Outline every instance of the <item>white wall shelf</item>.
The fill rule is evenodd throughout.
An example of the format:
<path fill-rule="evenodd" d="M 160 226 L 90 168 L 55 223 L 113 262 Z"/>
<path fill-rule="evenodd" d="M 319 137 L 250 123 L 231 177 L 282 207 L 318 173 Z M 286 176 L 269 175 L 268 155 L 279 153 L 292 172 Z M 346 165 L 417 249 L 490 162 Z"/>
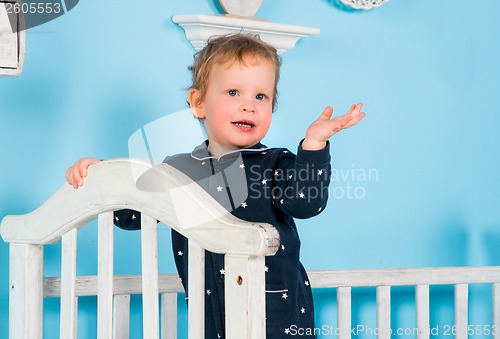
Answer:
<path fill-rule="evenodd" d="M 293 48 L 299 39 L 313 35 L 317 35 L 321 32 L 318 28 L 283 24 L 273 23 L 260 19 L 236 17 L 227 15 L 212 15 L 193 14 L 189 15 L 177 15 L 173 16 L 172 20 L 184 29 L 187 38 L 197 51 L 201 50 L 206 44 L 207 39 L 213 36 L 242 32 L 252 34 L 258 34 L 262 40 L 272 45 L 277 49 L 279 54 L 282 54 L 289 49 Z"/>

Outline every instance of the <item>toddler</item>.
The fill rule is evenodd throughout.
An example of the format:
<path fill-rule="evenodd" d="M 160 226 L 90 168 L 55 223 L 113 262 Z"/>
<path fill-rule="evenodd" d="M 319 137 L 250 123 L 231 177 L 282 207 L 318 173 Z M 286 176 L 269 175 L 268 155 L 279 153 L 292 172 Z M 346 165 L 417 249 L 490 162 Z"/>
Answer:
<path fill-rule="evenodd" d="M 181 170 L 197 182 L 236 217 L 252 222 L 266 222 L 276 227 L 280 235 L 280 248 L 274 256 L 266 257 L 266 332 L 269 339 L 285 338 L 298 334 L 299 329 L 315 329 L 312 292 L 306 272 L 299 260 L 300 241 L 294 218 L 308 218 L 319 214 L 326 206 L 330 176 L 330 163 L 329 140 L 334 134 L 358 123 L 365 115 L 361 110 L 362 104 L 353 104 L 346 115 L 332 118 L 333 108 L 327 107 L 307 129 L 305 137 L 298 145 L 297 156 L 285 148 L 269 148 L 260 143 L 269 129 L 277 98 L 277 85 L 279 78 L 281 61 L 275 48 L 263 42 L 257 37 L 244 34 L 236 34 L 211 39 L 205 48 L 196 54 L 194 63 L 191 67 L 193 82 L 188 95 L 189 104 L 194 115 L 203 122 L 208 138 L 190 154 L 181 154 L 165 158 L 165 162 Z M 207 339 L 224 338 L 224 256 L 206 251 L 205 285 L 206 293 L 205 331 Z M 187 294 L 187 267 L 188 247 L 187 238 L 172 230 L 173 251 L 178 272 Z M 99 161 L 93 158 L 85 158 L 78 161 L 66 171 L 66 179 L 75 189 L 82 185 L 89 166 Z M 129 210 L 115 211 L 115 223 L 123 229 L 140 229 L 140 213 Z M 239 194 L 234 187 L 242 183 L 238 179 L 244 180 L 245 194 Z M 313 333 L 302 337 L 315 338 Z M 241 171 L 241 175 L 234 175 L 235 171 Z"/>

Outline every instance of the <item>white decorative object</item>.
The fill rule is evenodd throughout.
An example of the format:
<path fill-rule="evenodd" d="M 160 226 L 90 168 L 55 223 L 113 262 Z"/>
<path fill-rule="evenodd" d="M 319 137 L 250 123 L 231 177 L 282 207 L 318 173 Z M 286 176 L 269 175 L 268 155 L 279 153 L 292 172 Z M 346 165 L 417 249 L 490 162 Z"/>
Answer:
<path fill-rule="evenodd" d="M 287 50 L 293 48 L 299 39 L 313 35 L 318 35 L 320 32 L 319 28 L 300 26 L 272 23 L 266 21 L 226 16 L 193 14 L 191 15 L 176 15 L 171 19 L 185 30 L 186 37 L 197 51 L 201 50 L 205 46 L 208 39 L 213 36 L 217 36 L 239 32 L 259 35 L 262 40 L 272 45 L 277 49 L 279 54 L 283 53 Z"/>
<path fill-rule="evenodd" d="M 25 23 L 24 15 L 22 13 L 10 13 L 14 10 L 13 7 L 14 2 L 8 2 L 0 1 L 0 75 L 21 75 L 24 62 L 26 44 Z M 14 33 L 13 31 L 10 20 L 16 20 L 12 23 L 14 26 Z"/>
<path fill-rule="evenodd" d="M 353 8 L 358 9 L 368 10 L 377 7 L 381 6 L 384 3 L 388 2 L 390 0 L 339 0 L 343 3 Z"/>
<path fill-rule="evenodd" d="M 231 15 L 251 17 L 256 13 L 262 4 L 262 0 L 219 0 L 219 2 L 223 8 L 225 12 Z"/>

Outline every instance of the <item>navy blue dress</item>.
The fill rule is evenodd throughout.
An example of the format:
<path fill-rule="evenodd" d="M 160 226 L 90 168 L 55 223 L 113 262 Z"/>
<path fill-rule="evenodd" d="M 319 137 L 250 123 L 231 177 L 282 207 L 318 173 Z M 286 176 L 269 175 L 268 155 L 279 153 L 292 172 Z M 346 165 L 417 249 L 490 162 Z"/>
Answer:
<path fill-rule="evenodd" d="M 317 151 L 305 151 L 299 146 L 297 155 L 283 148 L 268 148 L 260 143 L 250 148 L 231 152 L 219 158 L 212 156 L 208 151 L 208 142 L 204 142 L 190 154 L 182 154 L 164 159 L 168 164 L 181 170 L 211 194 L 215 199 L 235 216 L 243 220 L 269 223 L 276 227 L 280 236 L 280 248 L 276 254 L 265 258 L 266 282 L 266 332 L 269 339 L 289 338 L 304 333 L 314 333 L 314 311 L 312 293 L 306 272 L 300 261 L 300 241 L 294 218 L 308 218 L 319 214 L 326 206 L 331 169 L 330 162 L 329 143 L 324 149 Z M 207 339 L 224 338 L 225 319 L 224 308 L 224 256 L 206 251 L 205 264 L 205 283 L 206 295 L 205 330 Z M 188 239 L 172 229 L 173 252 L 178 272 L 188 297 Z M 125 229 L 140 229 L 140 213 L 128 210 L 115 211 L 115 225 Z M 299 336 L 305 338 L 315 338 L 315 334 Z"/>

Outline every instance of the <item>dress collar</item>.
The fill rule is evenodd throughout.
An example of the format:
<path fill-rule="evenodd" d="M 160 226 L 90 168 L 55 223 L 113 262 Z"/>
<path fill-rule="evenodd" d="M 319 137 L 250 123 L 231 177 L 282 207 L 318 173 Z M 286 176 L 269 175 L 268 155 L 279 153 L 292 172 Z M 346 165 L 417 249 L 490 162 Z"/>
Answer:
<path fill-rule="evenodd" d="M 264 145 L 260 142 L 248 148 L 239 149 L 225 153 L 218 158 L 214 156 L 210 153 L 208 149 L 208 145 L 209 141 L 205 140 L 202 144 L 198 145 L 192 152 L 191 155 L 194 159 L 199 160 L 215 159 L 219 160 L 223 157 L 233 154 L 247 152 L 259 152 L 270 149 Z"/>

